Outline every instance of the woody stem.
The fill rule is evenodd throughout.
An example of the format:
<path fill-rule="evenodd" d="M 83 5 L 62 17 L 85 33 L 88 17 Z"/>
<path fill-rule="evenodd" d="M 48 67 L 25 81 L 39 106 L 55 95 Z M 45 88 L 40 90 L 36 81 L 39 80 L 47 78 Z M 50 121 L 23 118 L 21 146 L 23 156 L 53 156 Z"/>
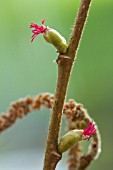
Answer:
<path fill-rule="evenodd" d="M 53 105 L 51 121 L 50 122 L 49 131 L 48 135 L 46 148 L 45 157 L 44 163 L 43 170 L 55 170 L 57 164 L 60 160 L 62 156 L 58 151 L 57 147 L 58 145 L 58 140 L 61 122 L 62 116 L 62 112 L 65 98 L 71 72 L 73 64 L 75 60 L 79 43 L 80 41 L 83 30 L 84 25 L 87 18 L 87 16 L 91 0 L 81 0 L 81 1 L 77 17 L 75 21 L 74 27 L 70 39 L 67 53 L 63 55 L 60 54 L 58 57 L 57 61 L 58 67 L 58 77 L 56 89 L 54 105 Z"/>

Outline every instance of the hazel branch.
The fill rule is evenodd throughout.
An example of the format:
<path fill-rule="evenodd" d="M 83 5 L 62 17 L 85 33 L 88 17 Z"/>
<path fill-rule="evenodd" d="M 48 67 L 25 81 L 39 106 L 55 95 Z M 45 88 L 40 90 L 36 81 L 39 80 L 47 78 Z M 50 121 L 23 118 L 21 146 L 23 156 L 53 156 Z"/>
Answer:
<path fill-rule="evenodd" d="M 77 51 L 80 40 L 83 30 L 84 25 L 87 17 L 88 11 L 90 4 L 91 0 L 81 0 L 81 4 L 79 10 L 74 26 L 72 34 L 70 40 L 68 48 L 68 51 L 63 55 L 60 54 L 58 57 L 57 61 L 58 65 L 58 77 L 57 84 L 56 88 L 55 99 L 52 111 L 52 115 L 50 123 L 48 136 L 46 148 L 44 164 L 43 170 L 54 170 L 57 164 L 61 158 L 61 154 L 59 154 L 57 146 L 58 144 L 58 140 L 61 122 L 62 116 L 62 112 L 65 98 L 69 80 L 73 64 L 76 56 L 75 55 Z"/>

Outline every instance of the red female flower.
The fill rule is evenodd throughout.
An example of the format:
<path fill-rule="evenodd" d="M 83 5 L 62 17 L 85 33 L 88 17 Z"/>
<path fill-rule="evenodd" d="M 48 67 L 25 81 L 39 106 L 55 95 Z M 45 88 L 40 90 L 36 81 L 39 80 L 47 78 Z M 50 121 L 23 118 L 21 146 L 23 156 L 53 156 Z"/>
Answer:
<path fill-rule="evenodd" d="M 32 24 L 31 23 L 30 28 L 33 28 L 32 32 L 33 34 L 31 38 L 32 38 L 31 41 L 31 42 L 35 39 L 38 34 L 43 34 L 43 36 L 46 42 L 51 44 L 57 49 L 57 53 L 58 51 L 61 55 L 62 54 L 66 53 L 67 49 L 67 44 L 65 38 L 60 35 L 59 32 L 58 32 L 54 29 L 47 27 L 44 25 L 45 20 L 43 20 L 41 21 L 42 25 L 40 26 L 36 24 Z"/>
<path fill-rule="evenodd" d="M 85 136 L 84 140 L 88 140 L 87 139 L 89 140 L 92 135 L 92 134 L 96 133 L 95 125 L 97 124 L 94 124 L 90 121 L 88 121 L 88 127 L 83 130 L 83 135 Z"/>
<path fill-rule="evenodd" d="M 37 35 L 42 33 L 42 34 L 46 32 L 47 28 L 44 24 L 45 20 L 43 20 L 41 21 L 42 25 L 43 26 L 36 25 L 38 24 L 33 24 L 33 22 L 30 26 L 30 28 L 34 28 L 34 30 L 32 30 L 33 35 L 32 35 L 31 39 L 32 38 L 31 42 L 35 39 Z"/>

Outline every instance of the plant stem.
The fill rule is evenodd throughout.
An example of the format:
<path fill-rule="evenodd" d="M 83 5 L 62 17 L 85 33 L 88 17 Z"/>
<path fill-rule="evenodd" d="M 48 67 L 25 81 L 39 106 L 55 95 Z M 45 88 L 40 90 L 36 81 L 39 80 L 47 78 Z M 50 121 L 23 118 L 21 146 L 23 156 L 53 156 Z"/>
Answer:
<path fill-rule="evenodd" d="M 57 60 L 58 68 L 58 77 L 56 91 L 55 95 L 55 99 L 52 111 L 52 115 L 50 123 L 48 136 L 46 149 L 45 156 L 44 165 L 43 170 L 55 170 L 55 168 L 62 156 L 58 151 L 57 147 L 61 121 L 62 116 L 62 112 L 65 98 L 69 80 L 70 75 L 72 68 L 76 55 L 78 47 L 83 30 L 84 25 L 87 17 L 88 11 L 90 4 L 91 0 L 81 0 L 80 9 L 79 7 L 78 15 L 76 19 L 72 33 L 69 44 L 67 53 L 65 54 L 67 55 L 59 55 Z"/>

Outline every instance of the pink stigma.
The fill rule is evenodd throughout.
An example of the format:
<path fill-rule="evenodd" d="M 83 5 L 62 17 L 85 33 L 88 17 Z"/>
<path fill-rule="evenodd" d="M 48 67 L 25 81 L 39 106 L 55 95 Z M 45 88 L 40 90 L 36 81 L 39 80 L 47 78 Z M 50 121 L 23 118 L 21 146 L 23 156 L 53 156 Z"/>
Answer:
<path fill-rule="evenodd" d="M 33 28 L 32 32 L 33 34 L 31 38 L 32 39 L 31 42 L 35 39 L 37 35 L 42 33 L 42 34 L 46 32 L 47 28 L 44 24 L 45 20 L 43 20 L 41 21 L 42 25 L 43 26 L 39 26 L 36 24 L 32 24 L 34 23 L 30 24 L 30 28 Z"/>
<path fill-rule="evenodd" d="M 95 125 L 97 125 L 92 123 L 93 122 L 88 121 L 88 127 L 84 129 L 83 134 L 83 135 L 86 137 L 82 139 L 87 140 L 88 139 L 89 140 L 92 135 L 92 134 L 96 133 Z"/>

